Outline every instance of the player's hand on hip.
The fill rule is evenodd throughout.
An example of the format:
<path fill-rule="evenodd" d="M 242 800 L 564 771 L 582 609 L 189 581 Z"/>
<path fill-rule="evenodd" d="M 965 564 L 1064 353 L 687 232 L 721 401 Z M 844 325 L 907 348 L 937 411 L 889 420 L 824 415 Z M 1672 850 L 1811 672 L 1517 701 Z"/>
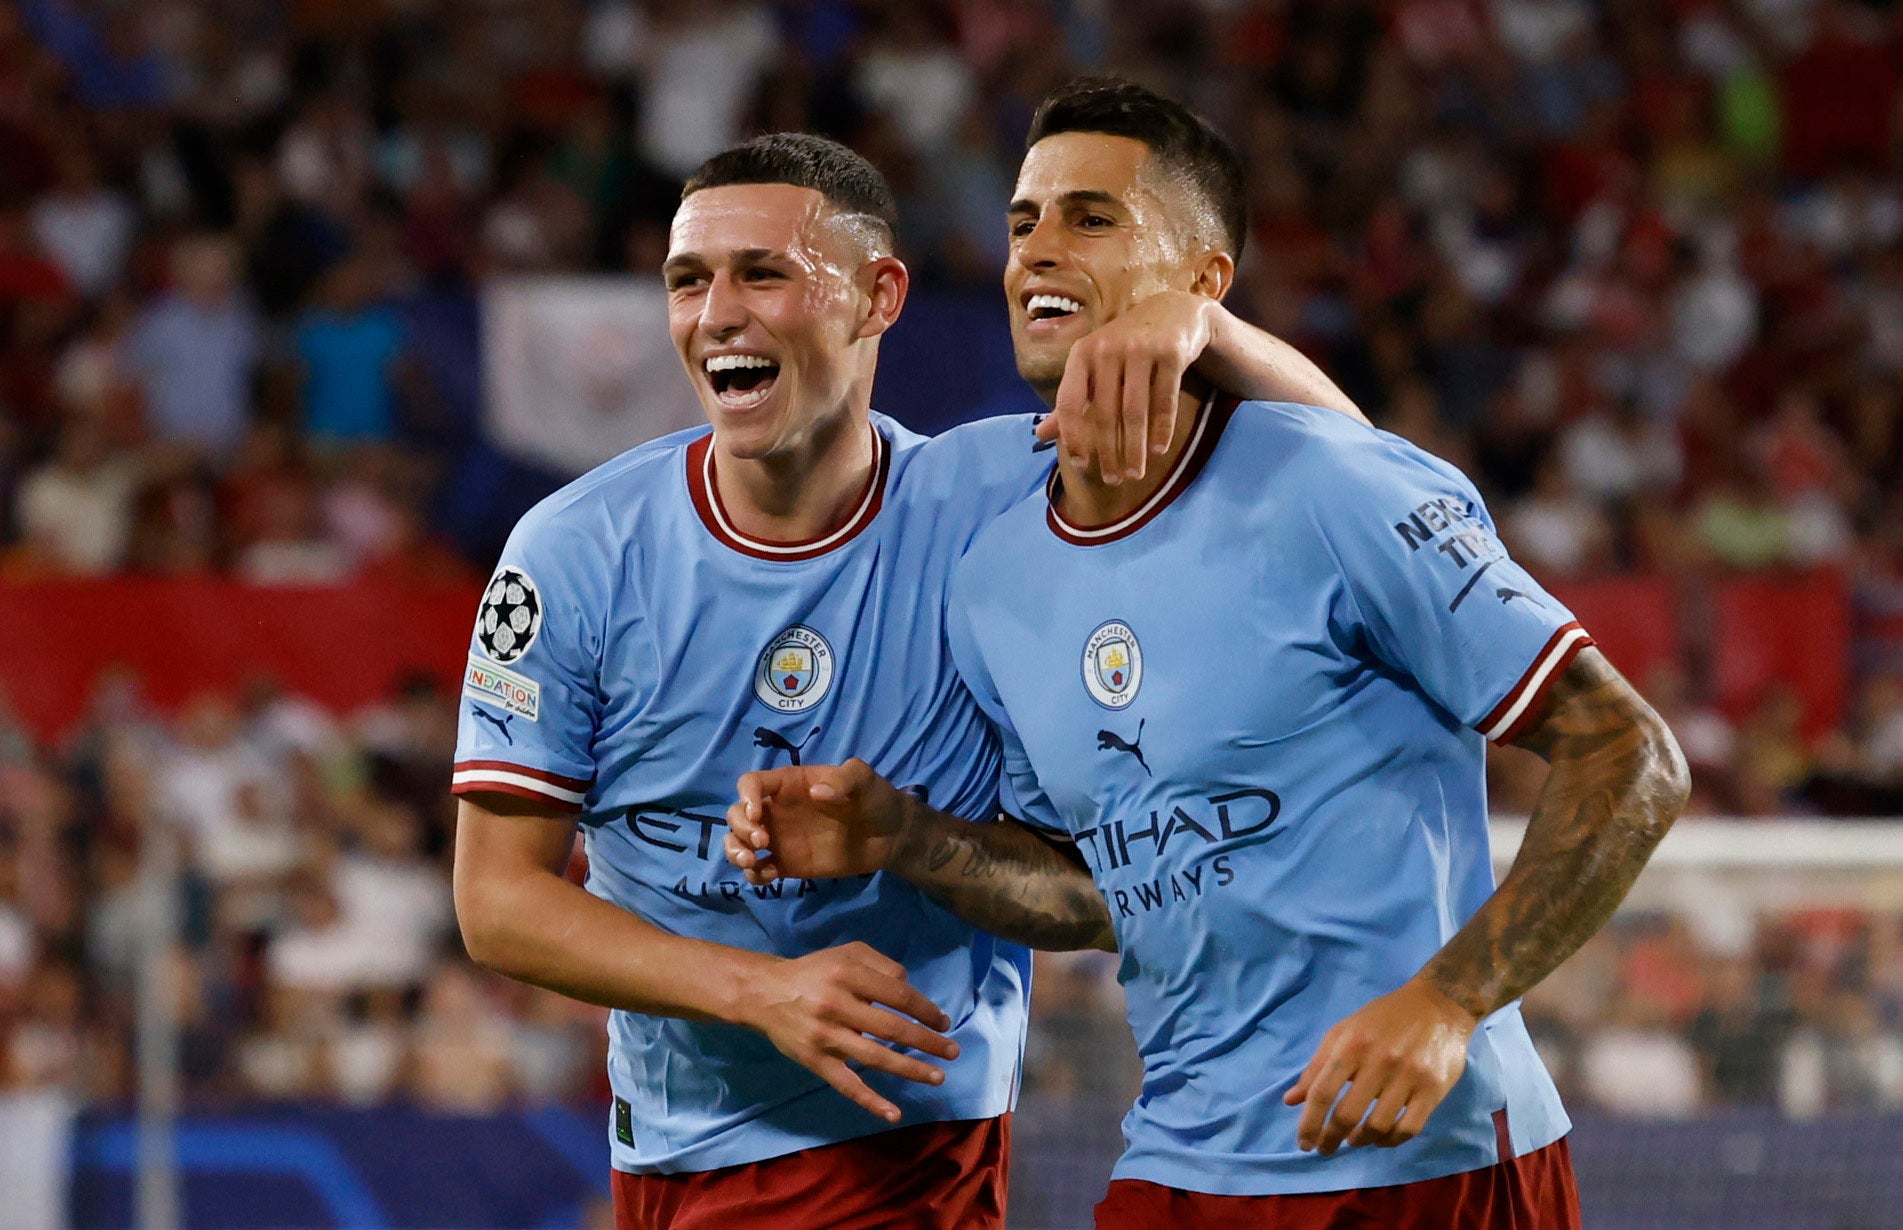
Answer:
<path fill-rule="evenodd" d="M 958 1044 L 943 1034 L 952 1025 L 947 1014 L 908 981 L 904 966 L 864 943 L 856 942 L 795 958 L 776 961 L 751 977 L 741 1022 L 766 1035 L 781 1052 L 815 1073 L 851 1101 L 890 1123 L 900 1119 L 898 1107 L 872 1089 L 855 1069 L 872 1069 L 931 1086 L 943 1083 L 942 1069 L 892 1047 L 901 1047 L 949 1061 L 958 1057 Z"/>
<path fill-rule="evenodd" d="M 1176 426 L 1179 394 L 1185 373 L 1211 341 L 1216 300 L 1186 291 L 1167 291 L 1151 296 L 1077 341 L 1069 352 L 1052 413 L 1037 428 L 1039 439 L 1054 440 L 1084 468 L 1095 468 L 1109 485 L 1143 477 L 1152 458 L 1166 453 Z"/>
<path fill-rule="evenodd" d="M 1476 1018 L 1430 985 L 1416 979 L 1340 1021 L 1324 1037 L 1315 1054 L 1283 1101 L 1290 1106 L 1305 1104 L 1298 1130 L 1298 1146 L 1330 1155 L 1342 1144 L 1394 1147 L 1414 1138 L 1463 1073 Z"/>
<path fill-rule="evenodd" d="M 887 866 L 901 832 L 907 797 L 859 759 L 835 766 L 791 766 L 743 774 L 737 786 L 738 799 L 728 810 L 729 833 L 722 844 L 728 858 L 753 884 L 765 884 L 781 877 L 830 878 L 869 874 Z"/>

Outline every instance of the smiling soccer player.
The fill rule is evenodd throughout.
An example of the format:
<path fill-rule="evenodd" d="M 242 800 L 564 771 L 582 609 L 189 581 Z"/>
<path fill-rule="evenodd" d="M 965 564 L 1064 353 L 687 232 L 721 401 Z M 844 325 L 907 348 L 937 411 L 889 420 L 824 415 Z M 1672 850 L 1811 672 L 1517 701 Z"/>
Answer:
<path fill-rule="evenodd" d="M 1460 472 L 1402 440 L 1323 409 L 1184 390 L 1185 411 L 1154 475 L 1118 485 L 1063 456 L 1045 486 L 981 531 L 957 568 L 948 623 L 955 663 L 1004 740 L 1003 823 L 976 826 L 899 791 L 861 762 L 750 773 L 729 813 L 728 856 L 763 886 L 782 877 L 897 872 L 973 922 L 1035 946 L 1116 948 L 1144 1073 L 1143 1092 L 1123 1122 L 1128 1146 L 1097 1215 L 1100 1230 L 1190 1230 L 1205 1226 L 1462 1228 L 1579 1226 L 1563 1109 L 1520 1018 L 1517 999 L 1604 923 L 1686 800 L 1685 766 L 1671 735 L 1562 606 L 1504 553 L 1480 497 Z M 1225 141 L 1177 104 L 1129 83 L 1081 81 L 1041 106 L 1011 208 L 1011 262 L 1005 277 L 1021 374 L 1054 399 L 1077 339 L 1163 292 L 1224 295 L 1242 244 L 1240 169 Z M 1512 872 L 1495 887 L 1489 855 L 1483 745 L 1489 739 L 1535 750 L 1552 765 Z"/>
<path fill-rule="evenodd" d="M 741 772 L 802 758 L 862 756 L 896 781 L 969 816 L 996 810 L 999 744 L 950 664 L 943 615 L 952 566 L 978 529 L 1041 481 L 1029 415 L 979 421 L 928 442 L 870 409 L 879 340 L 903 310 L 909 276 L 893 252 L 893 197 L 875 170 L 847 149 L 816 137 L 780 133 L 717 155 L 685 186 L 664 268 L 671 336 L 711 426 L 640 446 L 552 495 L 517 525 L 479 614 L 465 690 L 473 706 L 511 716 L 510 737 L 465 714 L 457 754 L 456 908 L 471 955 L 508 975 L 610 1007 L 614 1188 L 620 1224 L 645 1230 L 875 1226 L 1002 1228 L 1008 1133 L 1026 1022 L 1028 954 L 959 919 L 899 877 L 751 887 L 720 857 L 724 806 Z M 1315 382 L 1280 343 L 1190 304 L 1166 302 L 1098 339 L 1075 424 L 1101 442 L 1066 445 L 1084 456 L 1120 458 L 1124 369 L 1136 372 L 1135 462 L 1144 461 L 1151 412 L 1173 421 L 1180 360 L 1254 366 L 1274 388 Z M 560 877 L 579 824 L 591 863 L 586 891 Z"/>

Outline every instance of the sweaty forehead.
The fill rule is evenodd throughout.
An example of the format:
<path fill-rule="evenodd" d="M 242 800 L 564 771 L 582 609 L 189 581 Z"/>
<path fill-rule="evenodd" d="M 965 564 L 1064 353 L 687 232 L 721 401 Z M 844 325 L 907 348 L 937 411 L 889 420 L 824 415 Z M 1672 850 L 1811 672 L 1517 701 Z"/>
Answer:
<path fill-rule="evenodd" d="M 670 257 L 691 253 L 713 260 L 734 251 L 751 250 L 787 252 L 823 250 L 830 237 L 825 222 L 830 208 L 824 196 L 816 190 L 785 184 L 745 184 L 705 188 L 685 198 L 676 212 L 670 230 Z"/>
<path fill-rule="evenodd" d="M 1041 203 L 1075 192 L 1104 193 L 1127 201 L 1137 194 L 1154 191 L 1144 172 L 1150 156 L 1149 146 L 1133 138 L 1098 133 L 1064 132 L 1040 140 L 1027 153 L 1021 166 L 1013 199 Z"/>

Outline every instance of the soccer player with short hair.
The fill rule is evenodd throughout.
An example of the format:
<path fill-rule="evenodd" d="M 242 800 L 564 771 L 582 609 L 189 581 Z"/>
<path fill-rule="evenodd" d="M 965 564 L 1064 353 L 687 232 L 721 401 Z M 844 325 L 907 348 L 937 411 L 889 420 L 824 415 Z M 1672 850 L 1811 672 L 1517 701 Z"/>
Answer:
<path fill-rule="evenodd" d="M 818 757 L 862 756 L 894 780 L 960 814 L 993 814 L 1001 765 L 996 739 L 950 665 L 943 610 L 953 564 L 979 528 L 1041 481 L 1029 415 L 978 422 L 927 442 L 869 408 L 878 343 L 906 299 L 907 271 L 893 254 L 894 199 L 877 172 L 851 151 L 816 137 L 781 133 L 714 157 L 686 184 L 665 267 L 672 338 L 712 424 L 638 447 L 565 487 L 522 518 L 484 595 L 470 649 L 453 789 L 460 797 L 455 873 L 457 913 L 474 959 L 511 976 L 610 1007 L 613 1187 L 623 1227 L 887 1226 L 1002 1227 L 1008 1120 L 1016 1090 L 1026 1013 L 1028 954 L 964 922 L 898 877 L 749 887 L 721 856 L 724 805 L 742 771 Z M 1142 470 L 1152 385 L 1164 381 L 1161 410 L 1173 416 L 1180 358 L 1238 363 L 1287 388 L 1302 371 L 1281 345 L 1174 299 L 1148 308 L 1156 328 L 1108 330 L 1089 374 L 1106 439 L 1081 449 Z M 590 860 L 586 891 L 561 877 L 579 823 Z M 1138 397 L 1135 430 L 1126 430 L 1123 369 Z"/>
<path fill-rule="evenodd" d="M 1460 472 L 1400 439 L 1307 405 L 1244 401 L 1211 388 L 1181 417 L 1157 474 L 1115 487 L 1065 455 L 1043 488 L 982 530 L 956 570 L 949 621 L 955 662 L 1004 739 L 1006 823 L 973 826 L 891 788 L 862 763 L 774 770 L 742 778 L 727 850 L 751 879 L 896 871 L 980 926 L 1035 944 L 1116 948 L 1145 1077 L 1098 1227 L 1578 1226 L 1563 1110 L 1519 1015 L 1517 999 L 1604 923 L 1685 801 L 1686 773 L 1672 736 L 1561 605 L 1505 554 L 1478 493 Z M 1074 340 L 1153 287 L 1224 295 L 1242 242 L 1239 165 L 1221 137 L 1178 105 L 1129 83 L 1082 81 L 1040 107 L 1012 206 L 1008 291 L 1020 372 L 1050 398 Z M 1489 854 L 1483 774 L 1486 739 L 1533 749 L 1552 766 L 1513 868 L 1496 889 Z M 1080 308 L 1062 320 L 1026 309 L 1054 295 Z"/>

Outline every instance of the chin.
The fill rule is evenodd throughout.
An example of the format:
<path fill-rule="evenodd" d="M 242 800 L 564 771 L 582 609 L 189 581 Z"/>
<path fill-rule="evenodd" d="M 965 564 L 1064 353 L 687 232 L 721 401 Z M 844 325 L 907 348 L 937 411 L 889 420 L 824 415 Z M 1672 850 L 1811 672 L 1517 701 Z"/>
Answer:
<path fill-rule="evenodd" d="M 1063 377 L 1065 365 L 1062 355 L 1054 360 L 1044 356 L 1026 356 L 1019 359 L 1017 369 L 1020 377 L 1048 402 L 1054 399 Z"/>

